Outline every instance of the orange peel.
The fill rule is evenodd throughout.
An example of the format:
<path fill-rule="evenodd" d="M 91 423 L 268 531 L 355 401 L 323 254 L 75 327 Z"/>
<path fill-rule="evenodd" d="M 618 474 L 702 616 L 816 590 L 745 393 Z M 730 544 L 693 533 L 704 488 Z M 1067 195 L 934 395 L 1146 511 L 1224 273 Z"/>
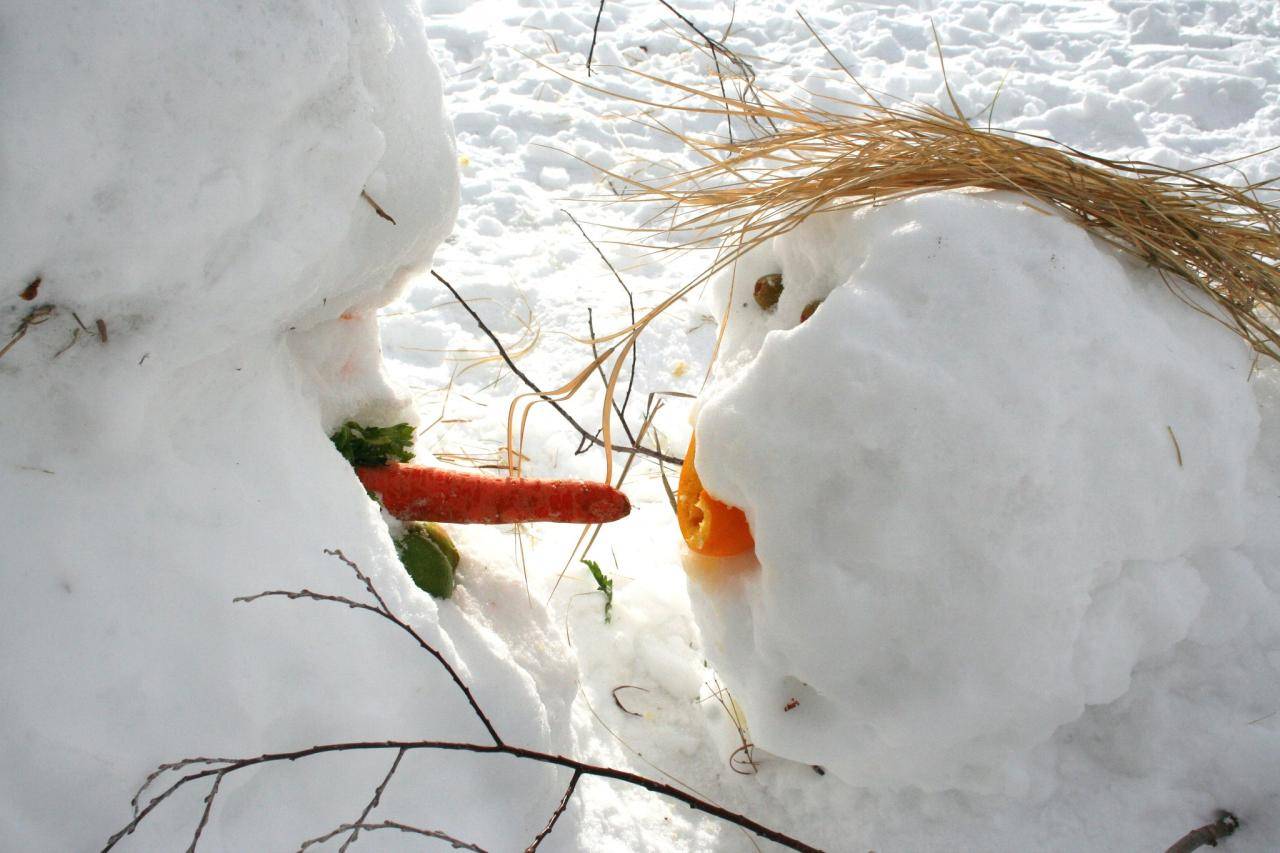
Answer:
<path fill-rule="evenodd" d="M 677 492 L 677 515 L 681 533 L 690 550 L 701 555 L 713 557 L 730 557 L 752 550 L 755 543 L 743 510 L 720 501 L 704 490 L 695 467 L 695 438 L 692 437 L 682 466 Z"/>

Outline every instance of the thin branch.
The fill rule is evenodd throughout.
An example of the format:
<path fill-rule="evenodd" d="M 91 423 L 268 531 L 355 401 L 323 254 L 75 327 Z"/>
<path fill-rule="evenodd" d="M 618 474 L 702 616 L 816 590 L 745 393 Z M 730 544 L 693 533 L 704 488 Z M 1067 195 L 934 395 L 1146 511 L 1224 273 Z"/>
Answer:
<path fill-rule="evenodd" d="M 0 350 L 0 359 L 26 335 L 27 331 L 33 326 L 39 325 L 47 321 L 53 314 L 55 310 L 54 305 L 42 305 L 32 309 L 20 322 L 19 326 L 12 337 Z"/>
<path fill-rule="evenodd" d="M 625 399 L 622 407 L 612 398 L 610 404 L 617 415 L 625 433 L 632 446 L 638 445 L 636 439 L 625 417 Z M 596 361 L 600 361 L 593 321 L 593 309 L 588 305 L 588 328 L 591 348 Z M 608 380 L 601 364 L 597 363 L 596 369 L 607 390 Z M 632 355 L 632 375 L 634 378 L 634 349 Z M 628 387 L 628 397 L 631 391 Z M 661 464 L 661 460 L 657 461 Z"/>
<path fill-rule="evenodd" d="M 596 252 L 627 295 L 629 306 L 630 323 L 633 327 L 637 322 L 634 296 L 632 291 L 600 248 L 569 210 L 562 210 Z M 625 414 L 633 389 L 635 377 L 638 346 L 633 346 L 630 356 L 630 373 L 627 387 L 619 415 L 625 427 Z M 596 351 L 593 331 L 593 353 Z M 627 430 L 629 439 L 631 437 L 630 430 Z M 632 439 L 633 446 L 636 442 Z"/>
<path fill-rule="evenodd" d="M 378 216 L 394 225 L 397 224 L 395 219 L 375 200 L 368 194 L 367 190 L 361 190 L 361 196 L 373 209 Z"/>
<path fill-rule="evenodd" d="M 208 823 L 214 801 L 219 791 L 222 780 L 226 772 L 218 772 L 210 789 L 204 800 L 204 806 L 201 817 L 195 830 L 190 844 L 186 853 L 195 853 L 201 836 Z"/>
<path fill-rule="evenodd" d="M 605 4 L 605 0 L 600 0 L 599 6 L 592 31 L 592 38 L 586 62 L 586 72 L 588 77 L 591 77 L 592 65 L 592 61 L 597 40 L 600 23 Z"/>
<path fill-rule="evenodd" d="M 618 697 L 618 691 L 625 689 L 636 689 L 648 693 L 647 689 L 636 685 L 625 684 L 615 687 L 611 692 L 612 697 L 616 706 L 625 714 L 636 717 L 643 717 L 643 715 L 626 708 Z"/>
<path fill-rule="evenodd" d="M 530 845 L 525 849 L 525 853 L 535 853 L 543 840 L 548 837 L 553 830 L 560 817 L 565 811 L 580 779 L 583 774 L 581 770 L 575 770 L 558 805 L 544 828 L 538 834 Z"/>
<path fill-rule="evenodd" d="M 139 813 L 139 801 L 147 789 L 163 774 L 172 770 L 181 769 L 197 764 L 230 764 L 236 759 L 222 758 L 192 757 L 176 762 L 162 764 L 147 777 L 140 788 L 136 791 L 130 802 L 135 816 Z"/>
<path fill-rule="evenodd" d="M 345 853 L 358 838 L 361 826 L 365 823 L 372 810 L 377 807 L 386 788 L 392 778 L 395 774 L 406 751 L 401 748 L 397 753 L 387 773 L 381 782 L 376 788 L 372 797 L 365 807 L 356 821 L 351 833 L 339 848 L 339 853 Z M 298 853 L 302 853 L 303 847 Z"/>
<path fill-rule="evenodd" d="M 529 388 L 545 402 L 551 405 L 579 434 L 582 440 L 600 447 L 604 447 L 604 442 L 585 428 L 555 400 L 544 392 L 523 371 L 518 368 L 497 337 L 474 310 L 450 283 L 433 269 L 430 274 L 443 284 L 457 300 L 494 344 L 503 360 L 516 376 Z M 610 444 L 612 451 L 643 456 L 664 461 L 670 464 L 679 464 L 681 460 L 660 454 L 656 451 L 642 446 L 629 447 Z"/>
<path fill-rule="evenodd" d="M 183 787 L 198 780 L 221 774 L 226 775 L 248 768 L 283 762 L 289 762 L 329 753 L 392 750 L 433 750 L 509 756 L 578 771 L 582 775 L 620 781 L 682 803 L 695 810 L 741 827 L 790 849 L 817 853 L 819 849 L 757 822 L 748 817 L 687 793 L 679 788 L 631 772 L 584 762 L 565 756 L 504 744 L 479 744 L 459 742 L 422 740 L 418 741 L 365 741 L 330 743 L 287 752 L 269 753 L 233 761 L 224 767 L 197 771 L 183 776 L 147 803 L 140 813 L 109 840 L 102 853 L 112 849 L 129 834 L 158 806 Z"/>
<path fill-rule="evenodd" d="M 354 830 L 369 832 L 384 830 L 395 830 L 404 833 L 437 839 L 446 842 L 454 849 L 468 850 L 477 853 L 488 853 L 486 849 L 477 845 L 457 838 L 441 831 L 417 827 L 394 821 L 388 820 L 376 823 L 345 824 L 329 832 L 306 841 L 303 849 L 328 841 L 347 831 Z"/>
<path fill-rule="evenodd" d="M 1231 812 L 1221 811 L 1214 822 L 1193 830 L 1169 847 L 1166 853 L 1189 853 L 1204 846 L 1216 847 L 1219 840 L 1230 836 L 1240 827 L 1240 820 Z"/>
<path fill-rule="evenodd" d="M 350 608 L 370 612 L 392 623 L 411 636 L 423 650 L 432 655 L 443 668 L 466 698 L 474 713 L 495 743 L 501 744 L 502 740 L 491 722 L 468 687 L 451 664 L 413 628 L 392 613 L 374 587 L 367 575 L 339 549 L 325 549 L 324 553 L 336 557 L 349 567 L 364 584 L 366 588 L 378 603 L 377 607 L 341 596 L 319 593 L 306 589 L 295 591 L 272 590 L 249 596 L 241 596 L 232 600 L 237 603 L 249 603 L 266 597 L 283 597 L 291 600 L 304 599 L 342 604 Z"/>
<path fill-rule="evenodd" d="M 411 636 L 423 650 L 431 654 L 445 670 L 458 688 L 462 692 L 473 711 L 495 743 L 500 745 L 504 742 L 468 687 L 451 664 L 413 628 L 392 613 L 374 587 L 370 579 L 339 549 L 326 549 L 325 553 L 336 557 L 353 570 L 363 582 L 380 606 L 380 615 L 400 628 Z"/>
<path fill-rule="evenodd" d="M 793 850 L 816 851 L 814 847 L 676 787 L 627 771 L 587 763 L 569 757 L 511 745 L 501 740 L 470 691 L 451 665 L 412 628 L 392 614 L 366 574 L 339 549 L 325 551 L 349 566 L 378 603 L 377 607 L 350 599 L 303 590 L 295 592 L 274 591 L 236 599 L 247 602 L 270 596 L 328 601 L 376 613 L 404 629 L 445 668 L 493 739 L 492 745 L 446 741 L 362 741 L 324 744 L 287 752 L 265 753 L 254 757 L 235 759 L 191 758 L 165 765 L 149 776 L 134 800 L 135 813 L 132 820 L 108 839 L 102 853 L 110 851 L 174 793 L 199 780 L 214 776 L 213 786 L 205 799 L 205 808 L 189 849 L 194 851 L 224 776 L 249 768 L 340 752 L 396 750 L 396 758 L 359 820 L 303 844 L 303 849 L 349 831 L 348 845 L 359 831 L 394 829 L 447 840 L 459 849 L 482 849 L 441 833 L 386 821 L 378 825 L 363 822 L 377 804 L 406 751 L 433 750 L 509 756 L 573 770 L 572 780 L 546 827 L 534 841 L 532 850 L 548 835 L 566 808 L 581 776 L 592 776 L 620 781 L 683 803 L 698 811 L 726 821 Z M 164 772 L 203 764 L 217 764 L 186 773 L 153 797 L 141 808 L 136 807 L 142 793 Z"/>
<path fill-rule="evenodd" d="M 721 42 L 709 36 L 689 19 L 666 0 L 658 0 L 658 2 L 678 18 L 704 41 L 713 54 L 719 53 L 740 69 L 748 79 L 754 79 L 754 72 L 750 65 L 743 60 L 734 52 L 728 48 Z"/>

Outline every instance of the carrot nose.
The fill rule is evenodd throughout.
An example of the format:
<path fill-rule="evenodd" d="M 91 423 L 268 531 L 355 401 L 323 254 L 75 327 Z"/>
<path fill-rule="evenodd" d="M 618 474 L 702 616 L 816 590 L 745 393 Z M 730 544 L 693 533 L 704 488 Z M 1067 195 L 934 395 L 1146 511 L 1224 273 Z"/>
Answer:
<path fill-rule="evenodd" d="M 729 557 L 754 549 L 754 541 L 745 515 L 741 509 L 721 502 L 704 490 L 695 468 L 695 440 L 692 436 L 682 467 L 677 492 L 677 515 L 682 535 L 689 548 L 697 554 L 714 557 Z"/>

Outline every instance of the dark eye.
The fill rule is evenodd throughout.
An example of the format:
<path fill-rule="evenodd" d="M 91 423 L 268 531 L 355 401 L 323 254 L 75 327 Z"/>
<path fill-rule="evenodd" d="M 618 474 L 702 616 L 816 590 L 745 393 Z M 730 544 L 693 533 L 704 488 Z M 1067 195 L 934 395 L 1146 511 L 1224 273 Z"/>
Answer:
<path fill-rule="evenodd" d="M 762 310 L 770 310 L 775 307 L 783 290 L 782 275 L 778 273 L 764 275 L 759 278 L 754 285 L 753 296 L 756 303 Z"/>
<path fill-rule="evenodd" d="M 811 317 L 822 303 L 823 300 L 820 299 L 809 302 L 802 310 L 800 316 L 800 323 L 804 322 Z"/>

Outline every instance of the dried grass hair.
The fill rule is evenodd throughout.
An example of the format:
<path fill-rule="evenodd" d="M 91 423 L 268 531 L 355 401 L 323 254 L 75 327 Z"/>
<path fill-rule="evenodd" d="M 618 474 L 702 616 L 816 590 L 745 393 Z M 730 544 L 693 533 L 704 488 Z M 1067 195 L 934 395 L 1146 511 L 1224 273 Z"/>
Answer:
<path fill-rule="evenodd" d="M 632 325 L 598 340 L 614 343 L 605 355 L 614 355 L 603 411 L 605 441 L 609 443 L 609 402 L 628 353 L 648 323 L 696 287 L 763 242 L 793 230 L 814 213 L 856 209 L 941 190 L 976 189 L 1014 191 L 1067 214 L 1095 236 L 1153 267 L 1182 299 L 1235 331 L 1261 356 L 1280 360 L 1280 207 L 1263 200 L 1261 192 L 1274 192 L 1276 179 L 1233 186 L 1203 176 L 1207 170 L 1237 163 L 1238 159 L 1183 171 L 1147 162 L 1111 160 L 1082 152 L 1049 138 L 997 129 L 980 125 L 965 117 L 948 83 L 951 110 L 878 98 L 841 65 L 865 100 L 828 99 L 839 111 L 802 100 L 786 102 L 756 88 L 753 80 L 738 80 L 737 95 L 701 89 L 629 70 L 673 92 L 671 103 L 657 103 L 610 92 L 580 80 L 580 85 L 646 107 L 651 125 L 680 138 L 706 164 L 655 182 L 600 168 L 601 172 L 628 187 L 629 200 L 668 202 L 666 213 L 634 230 L 647 246 L 662 240 L 675 249 L 712 248 L 715 259 L 701 275 L 661 302 Z M 749 137 L 698 139 L 681 134 L 652 117 L 662 111 L 724 116 L 729 125 L 753 129 Z M 1181 292 L 1186 286 L 1207 296 L 1221 310 L 1209 312 Z"/>

